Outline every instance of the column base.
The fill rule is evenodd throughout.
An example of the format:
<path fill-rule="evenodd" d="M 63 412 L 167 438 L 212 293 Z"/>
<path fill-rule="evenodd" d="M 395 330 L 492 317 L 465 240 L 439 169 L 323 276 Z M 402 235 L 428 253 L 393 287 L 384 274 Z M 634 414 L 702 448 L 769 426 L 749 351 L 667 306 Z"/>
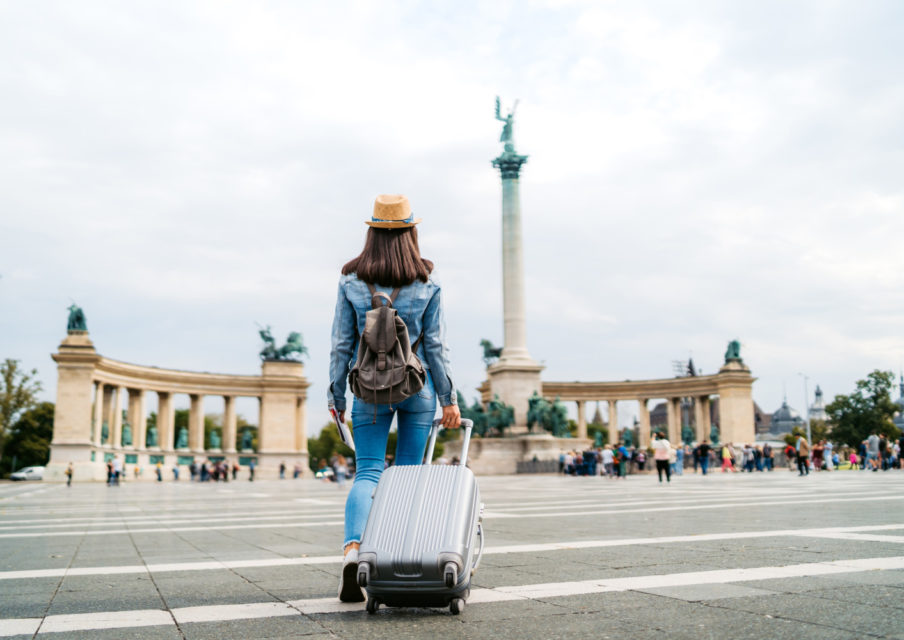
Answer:
<path fill-rule="evenodd" d="M 510 428 L 510 433 L 517 434 L 527 433 L 527 422 L 528 400 L 535 392 L 542 395 L 542 383 L 540 375 L 544 367 L 529 359 L 522 362 L 505 361 L 501 360 L 487 368 L 488 384 L 483 385 L 484 393 L 483 402 L 489 402 L 497 394 L 501 401 L 514 408 L 515 422 Z"/>

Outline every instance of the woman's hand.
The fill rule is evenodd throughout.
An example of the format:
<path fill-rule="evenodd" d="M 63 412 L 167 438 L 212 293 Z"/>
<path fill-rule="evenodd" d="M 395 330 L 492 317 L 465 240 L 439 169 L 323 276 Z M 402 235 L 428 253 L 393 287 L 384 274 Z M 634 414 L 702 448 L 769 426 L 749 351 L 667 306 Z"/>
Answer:
<path fill-rule="evenodd" d="M 461 415 L 459 408 L 455 403 L 447 406 L 442 406 L 442 428 L 447 429 L 454 429 L 460 427 Z"/>

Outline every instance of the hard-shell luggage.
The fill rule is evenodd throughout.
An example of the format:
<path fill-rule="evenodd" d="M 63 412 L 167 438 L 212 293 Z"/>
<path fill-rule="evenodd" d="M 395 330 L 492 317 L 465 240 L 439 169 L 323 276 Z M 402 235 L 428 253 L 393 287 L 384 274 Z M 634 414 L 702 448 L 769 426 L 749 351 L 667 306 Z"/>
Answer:
<path fill-rule="evenodd" d="M 375 613 L 381 604 L 396 607 L 449 607 L 453 614 L 460 613 L 470 593 L 471 575 L 478 567 L 484 544 L 481 520 L 483 507 L 475 477 L 465 465 L 473 423 L 469 420 L 461 420 L 464 433 L 460 465 L 430 465 L 440 423 L 439 419 L 433 423 L 424 465 L 395 465 L 384 471 L 378 484 L 361 543 L 358 558 L 358 582 L 368 593 L 367 611 Z M 479 550 L 474 548 L 479 536 Z"/>

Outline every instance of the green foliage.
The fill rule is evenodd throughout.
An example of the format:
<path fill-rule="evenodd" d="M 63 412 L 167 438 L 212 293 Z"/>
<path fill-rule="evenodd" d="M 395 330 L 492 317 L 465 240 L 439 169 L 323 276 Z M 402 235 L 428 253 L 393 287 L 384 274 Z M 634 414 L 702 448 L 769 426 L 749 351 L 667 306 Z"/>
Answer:
<path fill-rule="evenodd" d="M 12 359 L 6 359 L 0 366 L 0 458 L 2 458 L 5 445 L 14 425 L 27 410 L 34 408 L 37 404 L 37 395 L 41 390 L 41 383 L 35 379 L 38 371 L 34 369 L 29 372 L 22 370 L 19 361 Z"/>
<path fill-rule="evenodd" d="M 890 395 L 894 379 L 893 372 L 874 370 L 865 379 L 857 381 L 855 391 L 849 395 L 836 395 L 834 401 L 826 407 L 833 440 L 852 446 L 856 446 L 873 432 L 895 438 L 900 435 L 900 431 L 894 426 L 892 419 L 897 408 Z"/>
<path fill-rule="evenodd" d="M 54 404 L 49 402 L 41 402 L 34 407 L 23 412 L 10 430 L 0 469 L 12 471 L 13 459 L 17 468 L 35 465 L 45 465 L 49 459 L 50 444 L 53 434 Z"/>

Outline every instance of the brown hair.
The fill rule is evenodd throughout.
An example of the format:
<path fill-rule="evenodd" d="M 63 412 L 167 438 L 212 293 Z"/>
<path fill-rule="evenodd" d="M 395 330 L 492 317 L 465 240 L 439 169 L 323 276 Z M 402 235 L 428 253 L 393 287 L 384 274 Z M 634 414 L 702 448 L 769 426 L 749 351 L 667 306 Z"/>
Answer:
<path fill-rule="evenodd" d="M 363 250 L 361 254 L 344 265 L 342 269 L 342 275 L 354 273 L 364 282 L 386 286 L 401 287 L 413 283 L 416 279 L 426 282 L 434 266 L 432 262 L 421 257 L 418 242 L 417 230 L 414 226 L 397 229 L 385 229 L 372 227 L 368 229 Z"/>

